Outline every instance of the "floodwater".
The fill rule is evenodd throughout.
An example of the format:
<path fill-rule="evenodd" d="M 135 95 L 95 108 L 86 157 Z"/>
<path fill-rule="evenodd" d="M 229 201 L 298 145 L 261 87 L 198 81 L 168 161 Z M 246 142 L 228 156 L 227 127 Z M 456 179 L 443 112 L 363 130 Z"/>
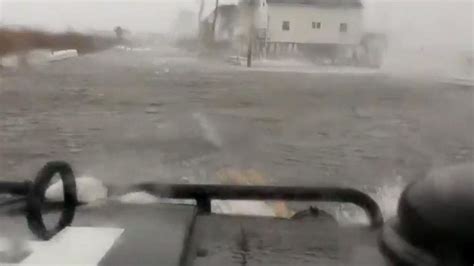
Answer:
<path fill-rule="evenodd" d="M 61 159 L 72 163 L 78 175 L 93 176 L 107 183 L 125 185 L 142 181 L 257 184 L 315 186 L 340 185 L 361 189 L 371 194 L 388 214 L 393 214 L 398 196 L 404 184 L 421 177 L 434 167 L 472 161 L 474 152 L 473 128 L 474 124 L 473 90 L 437 79 L 396 76 L 385 70 L 306 66 L 284 67 L 267 62 L 259 64 L 253 69 L 202 60 L 167 46 L 133 51 L 116 49 L 97 54 L 49 63 L 34 64 L 30 70 L 3 71 L 0 79 L 0 171 L 2 180 L 32 179 L 36 170 L 47 161 Z M 342 216 L 352 215 L 352 211 L 342 211 Z"/>

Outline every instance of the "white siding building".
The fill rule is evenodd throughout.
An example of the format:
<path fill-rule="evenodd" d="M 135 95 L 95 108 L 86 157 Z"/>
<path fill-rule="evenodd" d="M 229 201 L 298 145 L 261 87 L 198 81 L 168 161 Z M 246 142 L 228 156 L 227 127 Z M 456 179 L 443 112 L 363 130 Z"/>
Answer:
<path fill-rule="evenodd" d="M 273 43 L 323 44 L 358 44 L 361 39 L 363 28 L 362 6 L 359 0 L 266 0 L 268 11 L 267 36 L 267 41 Z"/>
<path fill-rule="evenodd" d="M 263 56 L 282 56 L 298 54 L 317 59 L 329 59 L 333 62 L 346 60 L 360 61 L 362 57 L 368 55 L 368 48 L 364 46 L 364 40 L 368 38 L 364 30 L 363 6 L 361 0 L 240 0 L 238 5 L 232 7 L 232 12 L 226 13 L 223 6 L 218 17 L 219 24 L 233 25 L 225 28 L 232 29 L 227 36 L 238 50 L 240 56 L 244 56 L 250 51 L 258 57 Z M 221 39 L 222 30 L 217 30 L 218 34 L 217 40 Z M 224 23 L 231 20 L 233 23 Z"/>

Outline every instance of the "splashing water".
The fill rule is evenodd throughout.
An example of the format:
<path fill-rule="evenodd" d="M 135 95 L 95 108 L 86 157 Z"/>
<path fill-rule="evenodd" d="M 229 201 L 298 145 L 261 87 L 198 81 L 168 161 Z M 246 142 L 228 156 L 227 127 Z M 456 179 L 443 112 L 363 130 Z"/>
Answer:
<path fill-rule="evenodd" d="M 223 145 L 222 140 L 219 135 L 216 129 L 209 119 L 203 114 L 201 113 L 193 113 L 193 118 L 197 120 L 202 130 L 204 136 L 207 140 L 215 145 L 215 146 L 220 147 Z"/>
<path fill-rule="evenodd" d="M 78 201 L 82 203 L 90 203 L 95 201 L 102 200 L 106 198 L 108 193 L 108 190 L 101 180 L 91 176 L 83 176 L 76 178 L 76 182 L 77 192 Z M 48 187 L 45 193 L 46 199 L 52 201 L 63 201 L 63 184 L 61 179 Z"/>
<path fill-rule="evenodd" d="M 397 176 L 394 181 L 385 183 L 371 191 L 364 191 L 369 195 L 377 202 L 381 209 L 384 219 L 387 220 L 395 216 L 397 209 L 400 196 L 406 186 L 406 183 L 401 176 Z M 368 224 L 369 222 L 367 215 L 358 207 L 354 205 L 338 205 L 337 207 L 333 207 L 329 209 L 324 209 L 336 217 L 340 224 L 345 225 L 364 224 Z"/>

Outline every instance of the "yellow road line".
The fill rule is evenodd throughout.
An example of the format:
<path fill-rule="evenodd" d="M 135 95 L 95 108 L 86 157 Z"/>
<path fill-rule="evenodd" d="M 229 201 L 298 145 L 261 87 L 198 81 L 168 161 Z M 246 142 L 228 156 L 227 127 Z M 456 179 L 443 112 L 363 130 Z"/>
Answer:
<path fill-rule="evenodd" d="M 270 183 L 261 173 L 256 170 L 252 169 L 246 170 L 241 170 L 229 168 L 225 168 L 218 171 L 216 174 L 220 182 L 224 184 L 247 185 L 261 186 L 265 185 L 269 185 Z M 282 201 L 274 201 L 265 203 L 272 209 L 276 217 L 283 218 L 289 218 L 295 213 L 291 210 L 290 210 L 286 203 Z"/>

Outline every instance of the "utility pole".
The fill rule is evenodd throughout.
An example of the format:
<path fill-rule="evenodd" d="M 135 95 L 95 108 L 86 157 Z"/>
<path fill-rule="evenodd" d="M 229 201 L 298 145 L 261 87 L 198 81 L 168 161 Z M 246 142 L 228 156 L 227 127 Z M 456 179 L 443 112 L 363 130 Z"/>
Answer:
<path fill-rule="evenodd" d="M 215 7 L 213 23 L 212 28 L 213 40 L 215 43 L 216 39 L 216 27 L 218 15 L 218 12 L 219 0 L 216 0 L 215 3 Z"/>
<path fill-rule="evenodd" d="M 248 48 L 247 53 L 247 66 L 249 69 L 252 65 L 252 36 L 249 36 Z"/>
<path fill-rule="evenodd" d="M 205 5 L 205 1 L 203 0 L 197 0 L 199 1 L 199 5 L 198 22 L 198 35 L 199 41 L 201 41 L 202 33 L 202 18 Z"/>
<path fill-rule="evenodd" d="M 255 18 L 256 14 L 257 4 L 258 1 L 253 0 L 249 0 L 248 5 L 249 20 L 248 39 L 247 61 L 247 66 L 249 69 L 252 65 L 252 52 L 253 54 L 252 48 L 254 43 L 255 31 L 256 26 L 255 25 Z"/>
<path fill-rule="evenodd" d="M 4 21 L 3 8 L 3 0 L 0 0 L 0 26 L 2 26 Z"/>

